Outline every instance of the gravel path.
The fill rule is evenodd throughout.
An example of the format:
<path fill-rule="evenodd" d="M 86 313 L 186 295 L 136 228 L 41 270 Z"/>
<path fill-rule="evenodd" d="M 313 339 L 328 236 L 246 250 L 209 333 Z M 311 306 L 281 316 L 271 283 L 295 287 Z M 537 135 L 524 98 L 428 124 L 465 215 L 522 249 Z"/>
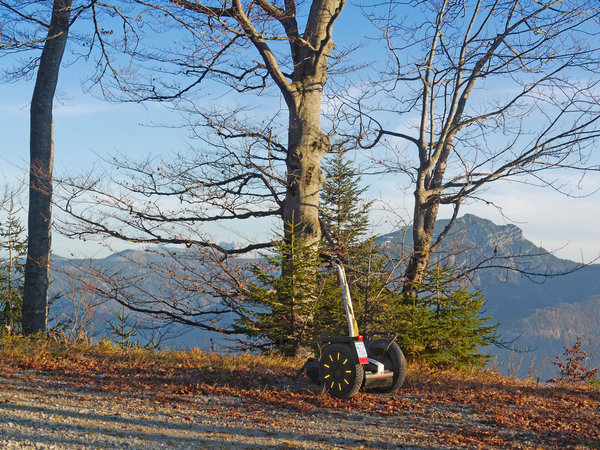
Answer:
<path fill-rule="evenodd" d="M 7 377 L 0 376 L 0 448 L 12 449 L 23 448 L 66 449 L 95 448 L 276 448 L 289 447 L 312 448 L 421 448 L 419 442 L 430 441 L 431 435 L 444 429 L 442 423 L 465 426 L 479 421 L 468 409 L 430 411 L 428 418 L 404 414 L 400 417 L 376 415 L 361 412 L 316 408 L 302 411 L 255 403 L 250 400 L 232 396 L 214 395 L 183 396 L 175 402 L 161 400 L 146 394 L 112 394 L 88 390 L 74 389 L 67 383 L 54 381 L 32 372 L 19 372 Z"/>

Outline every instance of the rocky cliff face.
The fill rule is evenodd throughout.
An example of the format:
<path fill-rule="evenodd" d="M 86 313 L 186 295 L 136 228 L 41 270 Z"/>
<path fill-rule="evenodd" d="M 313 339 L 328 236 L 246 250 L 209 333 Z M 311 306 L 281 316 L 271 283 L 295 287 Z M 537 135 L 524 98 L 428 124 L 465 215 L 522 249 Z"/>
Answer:
<path fill-rule="evenodd" d="M 481 267 L 468 276 L 473 289 L 482 290 L 487 300 L 485 313 L 501 324 L 501 332 L 508 339 L 517 339 L 514 343 L 515 349 L 529 349 L 531 353 L 524 355 L 504 350 L 493 350 L 504 365 L 508 365 L 508 359 L 524 359 L 520 363 L 522 372 L 528 368 L 532 359 L 542 378 L 552 377 L 550 360 L 563 351 L 564 347 L 572 344 L 577 336 L 582 337 L 587 348 L 596 354 L 600 354 L 600 265 L 594 264 L 583 267 L 575 262 L 558 258 L 525 238 L 521 229 L 513 224 L 497 225 L 490 221 L 471 215 L 466 215 L 458 219 L 451 233 L 437 256 L 442 262 L 457 267 Z M 398 254 L 405 253 L 412 243 L 409 229 L 383 236 L 379 240 L 388 252 L 392 250 Z M 436 228 L 437 233 L 442 231 L 448 221 L 440 220 Z M 592 363 L 598 365 L 600 361 L 597 357 Z"/>

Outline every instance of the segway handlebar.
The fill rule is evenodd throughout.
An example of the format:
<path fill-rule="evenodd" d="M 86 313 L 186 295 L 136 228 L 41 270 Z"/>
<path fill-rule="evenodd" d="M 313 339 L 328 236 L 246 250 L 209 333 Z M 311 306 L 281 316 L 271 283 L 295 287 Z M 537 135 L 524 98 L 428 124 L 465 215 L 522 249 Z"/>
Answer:
<path fill-rule="evenodd" d="M 337 270 L 340 283 L 341 290 L 344 307 L 347 318 L 348 323 L 349 335 L 351 337 L 355 337 L 359 335 L 357 322 L 355 318 L 351 297 L 344 268 L 342 264 L 335 260 L 331 260 L 331 264 L 335 266 Z"/>

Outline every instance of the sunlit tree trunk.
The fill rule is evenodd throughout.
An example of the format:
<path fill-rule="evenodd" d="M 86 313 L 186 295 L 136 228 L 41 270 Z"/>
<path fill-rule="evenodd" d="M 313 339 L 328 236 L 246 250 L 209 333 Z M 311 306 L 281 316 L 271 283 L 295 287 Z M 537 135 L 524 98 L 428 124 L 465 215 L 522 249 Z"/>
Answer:
<path fill-rule="evenodd" d="M 28 225 L 28 250 L 25 273 L 25 280 L 23 304 L 23 334 L 31 334 L 47 330 L 47 311 L 52 219 L 51 215 L 53 155 L 53 118 L 52 114 L 53 100 L 58 80 L 59 70 L 66 44 L 73 0 L 54 0 L 51 21 L 39 64 L 30 112 L 30 175 Z"/>
<path fill-rule="evenodd" d="M 290 111 L 290 124 L 288 134 L 287 181 L 285 201 L 283 207 L 283 219 L 286 226 L 286 236 L 289 231 L 288 226 L 292 222 L 298 225 L 302 238 L 310 245 L 317 245 L 321 238 L 321 233 L 318 216 L 319 200 L 319 194 L 323 181 L 323 175 L 320 167 L 322 159 L 329 147 L 329 140 L 320 129 L 320 117 L 322 93 L 322 85 L 317 91 L 309 94 L 304 94 L 298 108 L 292 107 Z"/>

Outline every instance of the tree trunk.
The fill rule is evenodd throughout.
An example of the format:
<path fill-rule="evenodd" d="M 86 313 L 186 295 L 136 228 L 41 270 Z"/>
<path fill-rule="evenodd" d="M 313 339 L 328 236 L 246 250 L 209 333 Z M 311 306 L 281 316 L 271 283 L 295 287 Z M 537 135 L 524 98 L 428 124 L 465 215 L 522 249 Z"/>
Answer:
<path fill-rule="evenodd" d="M 319 195 L 323 180 L 321 161 L 329 146 L 329 140 L 321 130 L 320 119 L 323 83 L 315 87 L 316 83 L 311 83 L 312 88 L 310 92 L 305 92 L 298 95 L 294 104 L 289 107 L 289 120 L 287 166 L 287 179 L 286 196 L 282 210 L 285 240 L 289 245 L 293 240 L 300 241 L 299 247 L 316 249 L 321 239 L 321 230 L 319 220 Z M 293 307 L 294 339 L 297 344 L 293 351 L 294 356 L 303 357 L 313 356 L 313 350 L 306 345 L 307 340 L 306 331 L 312 329 L 313 318 L 311 305 L 316 299 L 314 292 L 314 284 L 309 284 L 308 291 L 299 293 L 302 300 L 291 299 Z M 292 261 L 285 261 L 282 270 L 282 276 L 295 276 Z M 313 267 L 307 269 L 306 275 L 316 283 L 318 261 L 315 256 Z M 292 231 L 297 235 L 292 237 Z"/>
<path fill-rule="evenodd" d="M 319 221 L 319 195 L 323 180 L 321 168 L 321 160 L 329 148 L 329 139 L 321 132 L 320 118 L 322 90 L 304 96 L 303 101 L 298 109 L 290 109 L 289 118 L 287 167 L 287 187 L 285 200 L 283 208 L 283 216 L 286 238 L 289 238 L 289 225 L 293 222 L 307 245 L 318 245 L 321 238 L 321 231 Z"/>
<path fill-rule="evenodd" d="M 421 172 L 417 179 L 417 186 L 415 192 L 415 199 L 413 227 L 413 251 L 407 265 L 403 284 L 402 293 L 411 295 L 415 293 L 417 286 L 423 279 L 434 249 L 432 247 L 432 242 L 434 238 L 434 229 L 439 209 L 439 196 L 426 188 L 426 186 L 431 184 L 429 177 Z"/>
<path fill-rule="evenodd" d="M 26 263 L 22 318 L 24 335 L 41 331 L 45 332 L 47 328 L 47 311 L 51 241 L 51 215 L 53 152 L 53 119 L 52 114 L 53 100 L 58 80 L 58 75 L 67 39 L 72 4 L 74 0 L 54 0 L 50 25 L 40 60 L 30 111 L 30 172 L 28 226 L 28 250 Z"/>
<path fill-rule="evenodd" d="M 294 69 L 291 86 L 282 91 L 288 107 L 289 119 L 287 161 L 287 178 L 286 195 L 282 210 L 285 240 L 291 242 L 291 229 L 298 231 L 298 237 L 302 241 L 301 245 L 315 249 L 315 254 L 321 240 L 321 229 L 319 219 L 319 195 L 324 180 L 321 168 L 321 160 L 330 148 L 329 138 L 323 133 L 320 122 L 323 90 L 327 79 L 327 59 L 334 45 L 331 39 L 331 27 L 346 3 L 342 0 L 313 1 L 304 36 L 312 45 L 299 47 L 292 43 L 292 51 L 294 62 Z M 299 315 L 294 312 L 294 324 L 301 324 L 301 330 L 311 330 L 313 321 L 310 304 L 317 300 L 312 286 L 309 292 L 302 293 L 304 305 L 294 305 L 303 313 Z M 295 351 L 295 356 L 312 356 L 312 350 L 305 345 L 306 337 L 302 337 Z M 308 270 L 307 276 L 313 276 L 315 283 L 318 270 L 318 261 L 316 257 L 312 270 Z M 285 267 L 292 265 L 284 263 L 282 276 L 293 276 Z"/>
<path fill-rule="evenodd" d="M 283 210 L 283 219 L 287 238 L 288 229 L 291 222 L 298 224 L 301 237 L 307 244 L 317 246 L 322 238 L 319 220 L 319 194 L 323 181 L 321 162 L 330 145 L 329 139 L 322 131 L 320 122 L 323 90 L 327 80 L 327 64 L 329 55 L 334 46 L 331 36 L 333 24 L 343 9 L 345 0 L 314 0 L 312 4 L 304 35 L 310 45 L 298 46 L 292 41 L 292 52 L 294 63 L 293 82 L 289 88 L 282 91 L 289 110 L 288 146 L 287 159 L 287 187 Z"/>
<path fill-rule="evenodd" d="M 418 284 L 422 282 L 431 257 L 432 250 L 431 245 L 434 233 L 435 218 L 437 214 L 433 215 L 428 212 L 424 211 L 419 213 L 415 213 L 415 218 L 420 220 L 415 220 L 413 226 L 413 236 L 414 246 L 405 271 L 405 275 L 402 292 L 409 294 L 415 293 Z"/>

